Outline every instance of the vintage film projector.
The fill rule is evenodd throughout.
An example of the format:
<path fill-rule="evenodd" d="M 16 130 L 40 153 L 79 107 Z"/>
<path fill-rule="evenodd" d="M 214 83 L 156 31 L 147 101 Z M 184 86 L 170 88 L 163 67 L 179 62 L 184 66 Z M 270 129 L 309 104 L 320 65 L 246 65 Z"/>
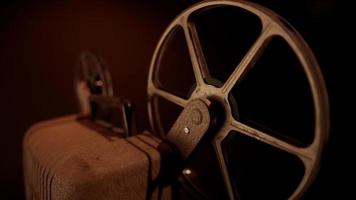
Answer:
<path fill-rule="evenodd" d="M 80 113 L 39 123 L 30 128 L 24 137 L 24 167 L 26 194 L 27 199 L 301 199 L 311 185 L 317 174 L 323 149 L 328 137 L 329 114 L 326 88 L 318 64 L 307 44 L 293 27 L 275 13 L 257 4 L 242 1 L 214 0 L 200 2 L 184 11 L 174 19 L 162 35 L 154 52 L 148 76 L 147 91 L 148 117 L 152 128 L 141 133 L 135 123 L 134 107 L 132 102 L 114 97 L 110 74 L 100 59 L 90 52 L 80 54 L 75 80 L 75 89 L 80 103 Z M 211 24 L 216 24 L 215 29 L 208 29 Z M 228 48 L 224 49 L 222 44 L 227 44 Z"/>

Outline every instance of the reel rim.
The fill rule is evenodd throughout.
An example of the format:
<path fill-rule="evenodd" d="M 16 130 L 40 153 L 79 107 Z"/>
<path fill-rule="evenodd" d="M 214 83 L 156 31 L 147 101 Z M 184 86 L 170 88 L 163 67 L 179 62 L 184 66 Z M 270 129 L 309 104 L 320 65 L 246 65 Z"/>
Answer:
<path fill-rule="evenodd" d="M 220 0 L 213 0 L 211 1 L 205 1 L 195 4 L 178 15 L 170 24 L 166 29 L 160 38 L 153 55 L 150 66 L 147 86 L 148 100 L 148 113 L 151 127 L 155 133 L 159 133 L 160 137 L 164 138 L 164 136 L 158 109 L 158 102 L 154 100 L 155 96 L 165 99 L 179 106 L 184 108 L 190 100 L 201 98 L 204 96 L 226 94 L 221 100 L 224 104 L 226 110 L 225 123 L 214 139 L 214 145 L 230 199 L 235 199 L 232 187 L 222 149 L 222 142 L 232 130 L 236 130 L 267 144 L 271 145 L 298 157 L 303 163 L 305 170 L 303 177 L 298 186 L 288 199 L 300 198 L 316 177 L 321 157 L 321 153 L 328 138 L 329 130 L 329 107 L 327 91 L 323 77 L 318 63 L 312 51 L 299 33 L 285 20 L 282 17 L 270 10 L 257 4 L 243 1 Z M 267 46 L 269 40 L 276 36 L 280 36 L 285 40 L 296 55 L 302 66 L 304 73 L 307 78 L 313 101 L 315 125 L 314 126 L 314 137 L 312 143 L 305 147 L 299 147 L 279 139 L 242 123 L 232 117 L 230 104 L 227 98 L 233 87 L 238 84 L 239 78 L 248 73 L 248 69 L 253 67 L 253 62 L 263 50 L 263 46 Z M 219 6 L 232 6 L 240 8 L 249 12 L 258 17 L 261 21 L 262 25 L 261 32 L 255 42 L 221 88 L 218 88 L 205 82 L 204 78 L 209 77 L 209 73 L 201 46 L 193 22 L 189 22 L 189 17 L 194 13 L 199 11 L 203 12 L 207 9 Z M 186 39 L 189 53 L 197 86 L 191 96 L 187 99 L 177 96 L 169 92 L 159 88 L 158 72 L 161 58 L 165 51 L 177 27 L 182 28 Z M 242 65 L 244 65 L 243 69 L 236 70 Z M 278 140 L 279 146 L 273 143 Z M 235 73 L 236 77 L 231 78 Z M 231 129 L 231 125 L 236 128 Z"/>

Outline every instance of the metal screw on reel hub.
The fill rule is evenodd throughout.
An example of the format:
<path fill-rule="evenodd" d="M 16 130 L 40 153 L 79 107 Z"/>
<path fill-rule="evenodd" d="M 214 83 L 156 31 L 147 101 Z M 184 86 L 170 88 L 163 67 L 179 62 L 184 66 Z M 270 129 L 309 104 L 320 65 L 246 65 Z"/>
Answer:
<path fill-rule="evenodd" d="M 290 194 L 289 199 L 297 199 L 301 197 L 314 179 L 317 173 L 323 147 L 327 139 L 329 124 L 329 114 L 326 88 L 317 62 L 311 51 L 300 35 L 285 21 L 279 16 L 273 12 L 259 5 L 247 2 L 239 1 L 207 1 L 197 4 L 186 10 L 173 20 L 162 36 L 157 46 L 152 59 L 148 79 L 148 109 L 150 122 L 154 132 L 165 138 L 165 133 L 162 127 L 162 120 L 158 106 L 158 102 L 153 99 L 157 96 L 184 108 L 193 100 L 213 97 L 219 101 L 225 111 L 225 120 L 222 126 L 212 140 L 212 141 L 229 198 L 234 200 L 239 198 L 235 187 L 232 182 L 231 176 L 223 149 L 223 142 L 228 136 L 231 131 L 235 131 L 255 140 L 295 156 L 300 159 L 304 167 L 304 173 L 300 181 L 294 191 Z M 271 39 L 276 36 L 282 38 L 289 46 L 298 58 L 307 81 L 313 99 L 314 113 L 314 135 L 310 144 L 303 146 L 299 146 L 274 136 L 263 130 L 254 127 L 241 121 L 235 117 L 230 104 L 229 94 L 234 87 L 240 83 L 242 79 L 248 76 L 250 71 L 265 49 Z M 236 7 L 245 11 L 259 18 L 262 25 L 261 31 L 259 35 L 242 59 L 220 88 L 205 81 L 211 77 L 205 55 L 194 22 L 190 21 L 190 16 L 197 15 L 221 6 L 228 7 Z M 178 28 L 183 30 L 186 41 L 196 83 L 196 87 L 188 98 L 181 97 L 177 95 L 162 89 L 161 84 L 158 78 L 162 58 L 166 51 L 173 34 Z M 189 133 L 188 127 L 184 132 Z"/>

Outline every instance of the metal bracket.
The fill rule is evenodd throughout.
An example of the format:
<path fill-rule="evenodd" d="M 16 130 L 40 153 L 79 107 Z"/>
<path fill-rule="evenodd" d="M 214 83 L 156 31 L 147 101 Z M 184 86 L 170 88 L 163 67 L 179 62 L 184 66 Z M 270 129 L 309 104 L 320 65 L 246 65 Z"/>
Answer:
<path fill-rule="evenodd" d="M 210 125 L 211 119 L 209 110 L 209 106 L 212 105 L 210 101 L 206 99 L 198 99 L 192 101 L 188 103 L 187 107 L 183 110 L 174 124 L 167 135 L 166 139 L 176 146 L 179 150 L 182 157 L 184 159 L 188 158 L 199 142 L 207 131 Z"/>
<path fill-rule="evenodd" d="M 126 138 L 127 137 L 136 134 L 136 127 L 134 111 L 134 106 L 130 101 L 121 99 L 116 97 L 111 97 L 100 95 L 91 95 L 89 99 L 90 99 L 91 109 L 91 114 L 90 119 L 102 125 L 112 129 L 117 132 L 122 132 Z"/>

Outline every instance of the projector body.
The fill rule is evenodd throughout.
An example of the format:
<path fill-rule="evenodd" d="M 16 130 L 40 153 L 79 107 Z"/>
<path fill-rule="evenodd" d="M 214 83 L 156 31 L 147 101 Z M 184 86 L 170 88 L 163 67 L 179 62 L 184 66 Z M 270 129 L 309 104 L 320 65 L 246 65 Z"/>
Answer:
<path fill-rule="evenodd" d="M 39 123 L 31 127 L 26 134 L 24 141 L 24 167 L 26 194 L 26 199 L 147 199 L 147 194 L 153 199 L 157 199 L 159 188 L 154 188 L 152 184 L 158 176 L 160 168 L 160 156 L 157 150 L 160 140 L 146 133 L 131 137 L 125 138 L 85 119 L 78 119 L 78 116 L 72 115 Z M 165 200 L 169 195 L 169 187 L 167 188 L 160 188 L 160 195 L 166 195 Z"/>

